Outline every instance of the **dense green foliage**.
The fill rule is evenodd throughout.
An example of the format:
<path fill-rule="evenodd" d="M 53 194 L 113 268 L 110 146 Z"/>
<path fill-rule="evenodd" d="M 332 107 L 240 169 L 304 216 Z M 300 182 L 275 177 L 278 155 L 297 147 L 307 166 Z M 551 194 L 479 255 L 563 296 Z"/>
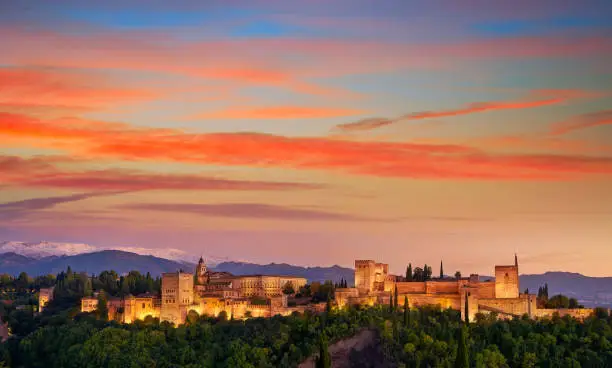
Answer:
<path fill-rule="evenodd" d="M 548 368 L 559 367 L 612 367 L 612 319 L 605 310 L 599 310 L 597 314 L 581 322 L 570 317 L 535 320 L 527 318 L 508 320 L 498 320 L 496 315 L 478 315 L 476 322 L 467 326 L 462 322 L 458 311 L 428 308 L 410 311 L 410 318 L 403 317 L 403 323 L 398 325 L 394 316 L 387 316 L 384 324 L 379 326 L 382 338 L 383 349 L 388 366 L 422 367 L 472 367 L 483 368 L 506 367 L 541 367 Z M 470 365 L 465 364 L 467 358 Z"/>
<path fill-rule="evenodd" d="M 366 309 L 354 308 L 317 314 L 295 314 L 289 317 L 257 318 L 233 321 L 224 316 L 215 319 L 190 313 L 185 326 L 174 327 L 151 318 L 126 326 L 88 314 L 65 315 L 49 317 L 26 335 L 16 336 L 0 347 L 0 361 L 10 367 L 169 367 L 174 366 L 197 367 L 292 367 L 313 354 L 319 364 L 327 364 L 327 344 L 354 334 L 363 328 L 373 328 L 379 332 L 379 343 L 374 347 L 351 355 L 358 366 L 451 367 L 582 367 L 612 367 L 612 318 L 603 311 L 581 322 L 569 317 L 538 320 L 524 318 L 505 321 L 493 316 L 478 315 L 476 323 L 465 325 L 458 311 L 429 307 L 417 309 L 394 308 L 380 306 Z M 372 350 L 383 358 L 383 363 L 358 355 L 373 354 Z"/>
<path fill-rule="evenodd" d="M 122 325 L 112 321 L 102 321 L 90 314 L 79 314 L 73 318 L 59 319 L 42 327 L 25 337 L 12 339 L 0 349 L 0 355 L 10 366 L 37 367 L 169 367 L 173 366 L 198 367 L 287 367 L 294 366 L 309 356 L 327 350 L 326 340 L 333 341 L 353 334 L 362 328 L 376 325 L 383 314 L 379 309 L 355 310 L 337 311 L 319 314 L 297 314 L 287 317 L 255 318 L 244 321 L 228 321 L 223 318 L 214 318 L 190 316 L 186 325 L 175 327 L 150 318 L 130 325 Z M 323 359 L 328 364 L 328 357 Z"/>
<path fill-rule="evenodd" d="M 311 355 L 320 366 L 329 366 L 328 344 L 367 328 L 378 330 L 379 342 L 359 352 L 350 353 L 351 363 L 359 367 L 526 367 L 563 368 L 612 367 L 612 319 L 604 309 L 582 322 L 569 317 L 535 320 L 528 319 L 498 320 L 495 315 L 478 315 L 475 323 L 463 322 L 459 311 L 429 307 L 417 309 L 401 308 L 398 304 L 400 297 L 395 289 L 387 306 L 335 310 L 331 298 L 334 288 L 332 283 L 316 283 L 300 289 L 299 293 L 327 302 L 325 313 L 242 320 L 234 320 L 224 312 L 216 319 L 189 312 L 185 326 L 174 327 L 151 318 L 128 325 L 106 320 L 106 313 L 84 314 L 79 312 L 78 299 L 95 291 L 106 290 L 99 294 L 99 308 L 103 311 L 107 296 L 156 291 L 159 281 L 134 271 L 122 278 L 112 271 L 101 273 L 98 277 L 74 273 L 68 270 L 57 275 L 55 299 L 42 314 L 35 314 L 32 308 L 17 308 L 13 302 L 2 306 L 0 313 L 11 328 L 13 337 L 0 346 L 0 367 L 196 367 L 293 367 Z M 8 281 L 13 289 L 19 284 L 23 293 L 31 293 L 36 281 L 25 276 Z M 565 296 L 546 297 L 546 302 L 564 307 L 573 303 Z M 410 305 L 410 300 L 404 295 L 404 305 Z"/>

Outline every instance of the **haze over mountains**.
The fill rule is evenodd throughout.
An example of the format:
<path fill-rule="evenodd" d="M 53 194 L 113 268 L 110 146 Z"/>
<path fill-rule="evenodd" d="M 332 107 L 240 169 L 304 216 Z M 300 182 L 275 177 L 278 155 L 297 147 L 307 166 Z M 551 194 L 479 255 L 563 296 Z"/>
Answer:
<path fill-rule="evenodd" d="M 162 249 L 130 246 L 97 247 L 92 245 L 81 243 L 47 242 L 49 241 L 32 242 L 10 241 L 0 241 L 0 253 L 14 253 L 33 258 L 38 259 L 51 256 L 75 255 L 87 253 L 98 252 L 104 250 L 117 250 L 134 253 L 142 255 L 150 255 L 180 262 L 197 262 L 200 256 L 199 254 L 192 254 L 176 248 L 164 248 Z M 206 256 L 208 263 L 215 264 L 228 260 L 229 259 L 207 255 Z"/>
<path fill-rule="evenodd" d="M 36 243 L 2 242 L 0 246 L 0 273 L 7 273 L 17 275 L 21 272 L 26 272 L 30 275 L 55 274 L 64 270 L 69 266 L 76 272 L 97 273 L 111 268 L 121 274 L 135 269 L 143 273 L 149 272 L 153 275 L 158 275 L 164 272 L 173 272 L 181 269 L 192 272 L 196 263 L 178 259 L 169 259 L 148 254 L 140 254 L 119 250 L 107 250 L 95 251 L 96 248 L 85 244 L 53 243 L 44 242 Z M 612 277 L 589 277 L 577 273 L 561 272 L 547 272 L 543 274 L 520 275 L 521 291 L 529 289 L 531 293 L 536 293 L 539 287 L 548 282 L 550 295 L 561 293 L 576 298 L 586 306 L 603 306 L 612 307 Z M 354 269 L 339 266 L 323 267 L 304 267 L 280 263 L 272 263 L 264 265 L 245 262 L 227 261 L 214 265 L 213 270 L 229 272 L 236 275 L 251 274 L 285 274 L 305 277 L 310 281 L 318 281 L 346 279 L 349 283 L 353 283 Z M 92 251 L 78 254 L 83 250 Z"/>

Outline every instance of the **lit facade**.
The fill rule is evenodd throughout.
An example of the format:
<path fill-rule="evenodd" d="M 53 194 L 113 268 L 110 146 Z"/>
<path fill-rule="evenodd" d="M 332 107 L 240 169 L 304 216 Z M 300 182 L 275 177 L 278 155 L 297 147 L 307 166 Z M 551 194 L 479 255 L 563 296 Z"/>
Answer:
<path fill-rule="evenodd" d="M 41 288 L 39 292 L 39 299 L 38 312 L 42 312 L 49 302 L 53 300 L 54 291 L 55 287 L 52 287 L 48 288 Z"/>
<path fill-rule="evenodd" d="M 324 309 L 324 304 L 315 304 L 307 306 L 288 307 L 287 296 L 282 292 L 290 282 L 295 292 L 308 283 L 305 278 L 291 276 L 257 275 L 235 276 L 228 273 L 210 272 L 201 258 L 196 268 L 196 274 L 180 272 L 162 274 L 161 297 L 152 295 L 136 296 L 128 296 L 124 298 L 110 298 L 107 303 L 109 318 L 128 323 L 149 316 L 176 324 L 184 323 L 190 311 L 194 311 L 201 315 L 217 316 L 224 311 L 229 318 L 268 317 L 279 314 L 286 315 L 307 310 L 319 311 Z M 81 305 L 81 312 L 93 312 L 97 310 L 98 304 L 97 296 L 82 298 Z"/>
<path fill-rule="evenodd" d="M 565 315 L 571 315 L 580 318 L 593 312 L 589 309 L 538 309 L 535 295 L 520 293 L 518 260 L 515 255 L 515 265 L 501 266 L 495 266 L 495 281 L 481 281 L 478 275 L 473 274 L 466 278 L 454 279 L 434 279 L 422 282 L 406 282 L 396 281 L 400 278 L 388 274 L 388 265 L 369 260 L 355 260 L 355 288 L 346 288 L 336 289 L 335 296 L 336 303 L 341 307 L 352 304 L 369 305 L 389 303 L 397 288 L 398 304 L 403 306 L 406 297 L 410 307 L 432 305 L 459 310 L 465 319 L 466 305 L 470 320 L 474 320 L 477 313 L 496 313 L 503 318 L 526 315 L 533 317 L 543 317 L 558 313 Z"/>

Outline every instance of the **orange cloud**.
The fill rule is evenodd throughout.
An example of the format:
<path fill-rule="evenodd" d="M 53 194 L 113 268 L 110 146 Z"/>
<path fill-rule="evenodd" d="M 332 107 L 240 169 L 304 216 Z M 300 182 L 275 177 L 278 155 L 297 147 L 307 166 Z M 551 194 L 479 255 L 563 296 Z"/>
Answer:
<path fill-rule="evenodd" d="M 216 119 L 301 119 L 306 118 L 311 119 L 358 115 L 364 113 L 364 110 L 335 108 L 319 107 L 287 106 L 277 106 L 275 107 L 267 107 L 246 109 L 242 108 L 234 108 L 198 115 L 197 118 Z"/>
<path fill-rule="evenodd" d="M 178 130 L 148 129 L 137 129 L 127 126 L 94 122 L 87 128 L 81 127 L 77 129 L 52 121 L 34 120 L 26 124 L 15 124 L 8 131 L 0 114 L 0 136 L 21 137 L 28 136 L 37 138 L 37 144 L 45 143 L 52 146 L 58 139 L 65 139 L 79 144 L 66 144 L 61 147 L 75 155 L 86 157 L 105 157 L 126 160 L 188 162 L 212 165 L 267 167 L 336 171 L 362 175 L 427 179 L 530 180 L 555 180 L 578 179 L 593 175 L 612 175 L 612 158 L 562 155 L 489 154 L 467 146 L 444 144 L 425 144 L 396 142 L 354 141 L 326 138 L 300 138 L 251 133 L 201 134 L 186 133 Z"/>
<path fill-rule="evenodd" d="M 606 110 L 602 111 L 581 115 L 567 121 L 558 123 L 552 125 L 550 132 L 551 135 L 561 135 L 569 133 L 573 131 L 594 127 L 608 125 L 612 125 L 612 110 Z"/>
<path fill-rule="evenodd" d="M 27 68 L 5 67 L 0 69 L 0 108 L 26 109 L 46 107 L 69 110 L 89 110 L 129 102 L 152 99 L 159 94 L 149 90 L 121 87 L 117 80 L 112 85 L 108 79 L 92 73 L 61 70 L 46 68 Z"/>
<path fill-rule="evenodd" d="M 498 110 L 526 109 L 557 104 L 567 101 L 570 97 L 587 95 L 589 94 L 579 92 L 573 93 L 563 90 L 559 91 L 549 90 L 544 93 L 559 95 L 553 97 L 531 101 L 509 101 L 487 102 L 480 102 L 472 103 L 463 108 L 457 109 L 438 111 L 429 111 L 410 113 L 393 119 L 381 118 L 370 118 L 354 122 L 336 125 L 336 128 L 342 131 L 358 131 L 371 130 L 404 121 L 410 121 L 434 118 L 442 118 Z M 541 95 L 542 91 L 534 91 L 531 95 Z"/>

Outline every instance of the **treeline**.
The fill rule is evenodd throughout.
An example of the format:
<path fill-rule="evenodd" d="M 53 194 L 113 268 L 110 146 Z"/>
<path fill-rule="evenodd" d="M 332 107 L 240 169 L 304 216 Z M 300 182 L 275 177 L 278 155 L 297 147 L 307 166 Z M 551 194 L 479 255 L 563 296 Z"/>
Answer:
<path fill-rule="evenodd" d="M 520 318 L 499 321 L 496 315 L 478 315 L 475 322 L 467 324 L 461 320 L 459 312 L 432 306 L 418 309 L 406 309 L 394 303 L 389 306 L 335 310 L 328 303 L 328 311 L 320 314 L 295 314 L 287 317 L 255 318 L 244 321 L 227 319 L 226 314 L 215 319 L 190 312 L 185 325 L 176 327 L 149 317 L 128 326 L 104 320 L 93 314 L 78 313 L 73 316 L 54 316 L 32 332 L 12 338 L 0 348 L 0 363 L 15 367 L 101 367 L 294 367 L 311 355 L 324 354 L 324 359 L 316 359 L 323 366 L 329 366 L 327 344 L 352 335 L 364 328 L 373 328 L 380 334 L 378 343 L 360 352 L 351 352 L 352 367 L 456 367 L 461 368 L 552 367 L 612 367 L 612 319 L 605 310 L 598 310 L 596 314 L 582 322 L 570 317 L 535 320 Z"/>
<path fill-rule="evenodd" d="M 135 295 L 146 293 L 159 294 L 161 286 L 161 278 L 152 278 L 149 273 L 143 275 L 136 271 L 132 271 L 122 277 L 114 271 L 104 271 L 97 275 L 88 275 L 84 273 L 74 273 L 69 266 L 66 271 L 62 271 L 55 276 L 50 275 L 33 278 L 24 273 L 15 278 L 3 275 L 0 279 L 4 288 L 0 287 L 0 291 L 5 290 L 14 290 L 0 294 L 0 320 L 7 323 L 13 334 L 20 336 L 24 336 L 54 320 L 72 318 L 80 312 L 80 301 L 85 296 L 92 296 L 94 292 L 104 291 L 103 295 L 106 297 L 111 296 L 122 297 L 130 294 Z M 46 306 L 43 315 L 36 314 L 38 299 L 32 290 L 38 291 L 43 287 L 49 287 L 54 286 L 53 300 Z"/>
<path fill-rule="evenodd" d="M 557 309 L 578 308 L 584 308 L 584 306 L 579 304 L 578 300 L 575 298 L 571 298 L 561 294 L 555 295 L 549 298 L 549 291 L 548 284 L 544 283 L 546 284 L 538 289 L 537 299 L 538 307 L 543 308 Z M 524 292 L 528 293 L 528 289 Z"/>
<path fill-rule="evenodd" d="M 382 321 L 380 309 L 352 309 L 343 311 L 334 311 L 318 314 L 296 314 L 287 317 L 255 318 L 244 321 L 228 320 L 226 316 L 211 318 L 190 312 L 186 324 L 178 327 L 151 318 L 128 325 L 100 320 L 93 314 L 78 314 L 72 318 L 58 319 L 23 337 L 13 338 L 0 347 L 0 362 L 13 367 L 234 367 L 293 367 L 319 350 L 321 341 L 331 342 L 354 334 L 364 327 L 373 326 Z"/>
<path fill-rule="evenodd" d="M 582 367 L 612 367 L 612 319 L 605 309 L 596 310 L 595 315 L 582 322 L 570 317 L 534 320 L 527 317 L 508 320 L 499 320 L 497 314 L 477 315 L 476 322 L 468 324 L 462 321 L 458 311 L 435 308 L 408 309 L 392 307 L 388 318 L 378 326 L 381 337 L 382 351 L 389 366 L 410 367 L 429 367 L 488 368 L 519 367 L 523 368 L 540 367 L 548 368 L 563 367 L 577 368 Z M 360 356 L 355 356 L 354 361 L 361 361 Z M 357 364 L 356 366 L 370 366 Z"/>
<path fill-rule="evenodd" d="M 16 277 L 8 274 L 0 274 L 0 293 L 7 293 L 11 292 L 22 293 L 37 291 L 41 288 L 49 287 L 54 285 L 56 281 L 56 277 L 50 274 L 42 276 L 30 277 L 27 273 L 23 272 Z"/>
<path fill-rule="evenodd" d="M 407 265 L 405 276 L 403 277 L 403 281 L 412 282 L 420 282 L 432 280 L 434 278 L 433 273 L 432 267 L 426 264 L 422 267 L 415 267 L 414 269 L 410 262 L 408 266 Z M 444 273 L 444 269 L 442 261 L 440 263 L 439 273 L 436 278 L 441 279 L 449 278 Z M 460 279 L 462 276 L 460 271 L 456 271 L 454 275 L 455 279 Z"/>

